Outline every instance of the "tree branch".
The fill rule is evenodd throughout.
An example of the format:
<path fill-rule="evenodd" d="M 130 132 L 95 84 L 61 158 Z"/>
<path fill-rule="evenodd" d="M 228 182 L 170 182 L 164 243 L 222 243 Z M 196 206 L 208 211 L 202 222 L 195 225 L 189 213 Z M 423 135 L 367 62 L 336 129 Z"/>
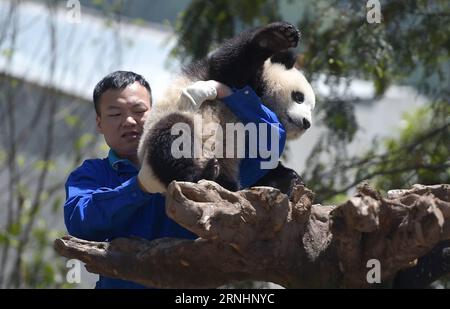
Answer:
<path fill-rule="evenodd" d="M 166 201 L 166 213 L 181 225 L 197 234 L 200 238 L 196 240 L 162 239 L 150 241 L 140 239 L 120 238 L 109 242 L 90 242 L 68 236 L 55 240 L 55 248 L 58 253 L 69 258 L 76 258 L 86 263 L 89 271 L 110 277 L 134 281 L 149 286 L 164 288 L 210 288 L 237 281 L 250 280 L 270 281 L 286 287 L 371 287 L 366 278 L 368 270 L 367 260 L 376 259 L 381 263 L 381 280 L 385 282 L 392 280 L 399 270 L 411 267 L 411 262 L 426 254 L 440 242 L 450 238 L 450 184 L 426 187 L 418 185 L 409 190 L 393 191 L 386 199 L 366 184 L 360 186 L 357 195 L 342 205 L 332 206 L 312 205 L 313 193 L 302 186 L 296 187 L 290 200 L 276 189 L 267 187 L 257 187 L 237 192 L 229 192 L 210 180 L 197 183 L 174 182 L 169 186 Z"/>

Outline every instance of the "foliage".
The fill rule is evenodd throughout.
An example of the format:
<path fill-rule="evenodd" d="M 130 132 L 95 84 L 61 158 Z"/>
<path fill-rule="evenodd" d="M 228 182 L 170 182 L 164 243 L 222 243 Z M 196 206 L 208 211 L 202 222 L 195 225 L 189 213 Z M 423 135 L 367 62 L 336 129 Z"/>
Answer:
<path fill-rule="evenodd" d="M 219 0 L 213 1 L 193 0 L 187 9 L 179 17 L 175 25 L 175 31 L 177 35 L 178 44 L 172 51 L 172 56 L 179 58 L 183 62 L 188 62 L 194 59 L 199 59 L 205 56 L 209 50 L 213 48 L 215 44 L 233 36 L 241 30 L 257 24 L 264 24 L 274 20 L 279 19 L 278 2 L 274 0 L 258 0 L 236 1 Z"/>
<path fill-rule="evenodd" d="M 406 183 L 420 183 L 424 184 L 447 183 L 450 177 L 450 166 L 448 145 L 450 134 L 450 105 L 442 105 L 442 110 L 435 110 L 428 107 L 421 108 L 411 113 L 406 114 L 404 118 L 404 128 L 401 130 L 399 138 L 387 138 L 384 142 L 384 147 L 389 155 L 387 159 L 380 162 L 373 173 L 387 174 L 383 176 L 377 176 L 376 180 L 379 187 L 384 189 L 401 187 Z"/>
<path fill-rule="evenodd" d="M 425 184 L 450 182 L 449 114 L 450 55 L 450 5 L 446 0 L 425 1 L 421 0 L 393 1 L 381 1 L 382 23 L 369 24 L 366 18 L 367 10 L 365 2 L 355 0 L 337 1 L 305 1 L 301 3 L 293 1 L 216 1 L 196 0 L 191 3 L 177 24 L 178 43 L 172 53 L 185 61 L 203 57 L 222 40 L 235 34 L 244 26 L 266 23 L 280 18 L 281 11 L 288 12 L 297 9 L 300 15 L 289 14 L 303 34 L 299 49 L 299 62 L 306 70 L 313 83 L 321 79 L 330 89 L 329 93 L 318 93 L 318 110 L 315 118 L 328 129 L 315 144 L 307 162 L 307 169 L 303 172 L 307 185 L 318 193 L 317 201 L 342 199 L 342 195 L 363 179 L 373 179 L 380 189 L 406 187 L 418 181 Z M 418 93 L 427 97 L 429 104 L 420 110 L 411 112 L 403 121 L 405 125 L 398 136 L 389 138 L 383 141 L 374 140 L 373 147 L 360 154 L 352 154 L 347 149 L 362 125 L 356 121 L 354 109 L 359 104 L 375 104 L 391 85 L 407 85 L 413 87 Z M 373 84 L 374 92 L 371 98 L 360 98 L 351 94 L 349 85 L 356 79 L 368 80 Z"/>

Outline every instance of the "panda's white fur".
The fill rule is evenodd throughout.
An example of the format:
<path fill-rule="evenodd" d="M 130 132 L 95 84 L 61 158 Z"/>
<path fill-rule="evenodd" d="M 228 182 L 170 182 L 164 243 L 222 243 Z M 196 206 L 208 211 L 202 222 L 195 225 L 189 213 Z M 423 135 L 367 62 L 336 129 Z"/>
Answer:
<path fill-rule="evenodd" d="M 265 61 L 262 76 L 262 80 L 264 84 L 264 92 L 261 98 L 263 103 L 269 108 L 276 113 L 280 121 L 286 129 L 287 139 L 295 139 L 305 132 L 303 125 L 303 118 L 312 124 L 312 111 L 315 106 L 315 97 L 311 86 L 302 73 L 296 68 L 287 69 L 283 64 L 273 63 L 269 59 Z M 171 114 L 178 113 L 196 122 L 202 121 L 207 124 L 211 122 L 218 123 L 223 126 L 227 123 L 233 123 L 240 122 L 232 112 L 219 100 L 205 102 L 199 110 L 194 109 L 191 103 L 182 95 L 182 89 L 196 81 L 186 76 L 176 78 L 161 100 L 152 108 L 144 126 L 144 131 L 139 144 L 138 155 L 144 169 L 155 192 L 164 192 L 167 186 L 158 178 L 146 159 L 149 151 L 153 151 L 150 145 L 146 142 L 152 133 L 152 127 L 159 121 Z M 233 181 L 238 181 L 239 165 L 239 159 L 228 159 L 219 160 L 221 171 L 225 172 Z M 212 153 L 203 153 L 203 157 L 196 160 L 200 168 L 204 168 L 209 160 L 213 155 Z M 304 102 L 300 104 L 294 101 L 291 95 L 293 91 L 303 92 Z M 211 138 L 211 132 L 197 132 L 193 134 L 203 142 Z"/>
<path fill-rule="evenodd" d="M 287 133 L 287 139 L 293 139 L 297 138 L 305 131 L 301 127 L 304 118 L 312 125 L 312 112 L 315 107 L 315 97 L 314 92 L 310 84 L 300 70 L 295 67 L 295 66 L 288 70 L 283 64 L 273 63 L 269 59 L 265 62 L 262 76 L 265 84 L 265 92 L 261 98 L 265 105 L 275 112 L 286 129 Z M 292 100 L 291 93 L 294 91 L 298 91 L 304 94 L 304 102 L 300 104 Z"/>

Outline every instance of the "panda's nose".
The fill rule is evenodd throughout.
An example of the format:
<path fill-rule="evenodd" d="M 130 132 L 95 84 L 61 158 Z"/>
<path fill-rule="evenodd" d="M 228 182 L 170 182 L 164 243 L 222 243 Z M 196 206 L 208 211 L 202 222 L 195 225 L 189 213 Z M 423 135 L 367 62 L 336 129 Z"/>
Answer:
<path fill-rule="evenodd" d="M 303 122 L 303 128 L 306 130 L 310 128 L 311 126 L 310 120 L 309 122 L 305 117 L 302 122 Z"/>

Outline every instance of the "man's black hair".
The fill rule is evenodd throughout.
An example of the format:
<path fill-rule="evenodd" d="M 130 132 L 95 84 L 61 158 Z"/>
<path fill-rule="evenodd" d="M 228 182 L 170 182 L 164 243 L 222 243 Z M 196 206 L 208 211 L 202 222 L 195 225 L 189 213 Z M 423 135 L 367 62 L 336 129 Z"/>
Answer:
<path fill-rule="evenodd" d="M 97 115 L 100 115 L 100 110 L 99 103 L 101 95 L 105 92 L 110 89 L 116 90 L 125 88 L 133 83 L 137 82 L 143 86 L 148 90 L 151 100 L 151 89 L 149 83 L 140 75 L 133 72 L 127 71 L 117 71 L 110 74 L 105 77 L 98 83 L 94 89 L 93 95 L 93 99 Z"/>

